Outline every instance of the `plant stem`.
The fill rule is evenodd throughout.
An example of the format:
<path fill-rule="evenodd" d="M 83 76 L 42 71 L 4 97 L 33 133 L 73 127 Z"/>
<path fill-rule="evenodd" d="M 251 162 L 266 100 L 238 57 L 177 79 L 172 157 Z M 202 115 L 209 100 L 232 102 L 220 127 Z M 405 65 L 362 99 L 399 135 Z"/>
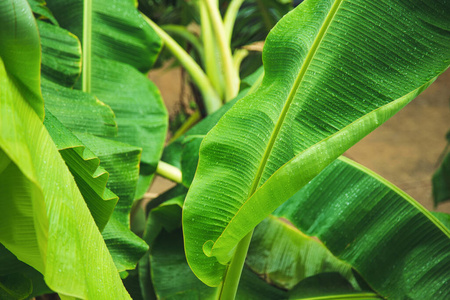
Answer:
<path fill-rule="evenodd" d="M 168 144 L 172 143 L 173 141 L 177 139 L 181 136 L 186 132 L 201 119 L 201 115 L 199 109 L 196 109 L 194 113 L 188 118 L 174 134 L 169 141 Z"/>
<path fill-rule="evenodd" d="M 220 300 L 234 300 L 239 284 L 242 271 L 252 237 L 253 231 L 252 231 L 242 239 L 237 246 L 236 250 L 230 263 L 227 269 L 219 297 Z"/>
<path fill-rule="evenodd" d="M 230 100 L 234 98 L 238 93 L 239 87 L 239 78 L 236 78 L 233 64 L 231 51 L 229 43 L 227 42 L 227 38 L 223 22 L 216 4 L 213 2 L 216 0 L 202 0 L 205 4 L 208 12 L 218 45 L 218 49 L 221 56 L 222 63 L 224 75 L 225 87 L 225 100 Z"/>
<path fill-rule="evenodd" d="M 210 114 L 220 108 L 222 104 L 220 99 L 211 84 L 207 76 L 199 66 L 185 50 L 162 29 L 145 15 L 141 13 L 141 14 L 146 21 L 155 31 L 162 40 L 167 48 L 179 61 L 187 71 L 194 82 L 200 90 L 202 94 L 204 103 L 208 114 Z"/>
<path fill-rule="evenodd" d="M 89 93 L 91 92 L 91 41 L 92 37 L 91 35 L 92 29 L 91 31 L 92 21 L 92 0 L 84 0 L 83 7 L 83 57 L 82 64 L 83 62 L 82 71 L 82 91 Z"/>
<path fill-rule="evenodd" d="M 194 34 L 187 30 L 185 26 L 177 25 L 163 25 L 162 24 L 161 29 L 169 33 L 179 36 L 183 38 L 191 44 L 198 53 L 199 56 L 202 60 L 204 56 L 203 48 L 197 36 L 194 35 Z"/>
<path fill-rule="evenodd" d="M 204 65 L 207 75 L 217 92 L 219 97 L 223 100 L 225 91 L 224 90 L 222 66 L 220 62 L 218 63 L 219 58 L 217 54 L 216 39 L 212 31 L 210 18 L 204 1 L 199 1 L 199 6 L 201 26 L 201 33 L 205 56 Z"/>
<path fill-rule="evenodd" d="M 176 167 L 162 161 L 159 161 L 157 166 L 156 173 L 164 177 L 177 183 L 181 183 L 182 181 L 182 172 L 177 168 Z"/>
<path fill-rule="evenodd" d="M 226 34 L 226 36 L 228 44 L 230 44 L 233 30 L 237 14 L 244 0 L 232 0 L 229 5 L 224 17 L 224 26 Z"/>

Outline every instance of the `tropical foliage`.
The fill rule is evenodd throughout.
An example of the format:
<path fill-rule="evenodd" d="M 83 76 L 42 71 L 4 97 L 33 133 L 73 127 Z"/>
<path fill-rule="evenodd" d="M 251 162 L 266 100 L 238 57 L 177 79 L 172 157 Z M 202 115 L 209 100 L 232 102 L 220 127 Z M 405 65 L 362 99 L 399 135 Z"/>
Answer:
<path fill-rule="evenodd" d="M 7 0 L 0 2 L 0 164 L 0 299 L 24 299 L 55 292 L 63 299 L 444 299 L 450 298 L 450 215 L 431 213 L 397 187 L 341 154 L 408 104 L 450 66 L 450 3 L 444 0 L 426 1 L 307 0 L 288 13 L 292 4 L 281 1 L 214 1 L 174 2 L 140 1 L 142 13 L 136 7 L 137 1 L 71 0 Z M 165 148 L 168 115 L 158 90 L 146 75 L 156 61 L 163 44 L 174 55 L 199 90 L 207 117 L 194 126 L 201 113 L 182 126 Z M 130 231 L 130 217 L 138 221 L 139 202 L 157 172 L 176 182 L 176 186 L 146 204 L 143 233 Z M 247 77 L 242 69 L 259 62 L 253 59 L 242 62 L 247 50 L 239 47 L 266 38 L 262 58 L 263 67 Z M 438 202 L 448 200 L 448 153 L 434 179 Z M 187 29 L 194 22 L 200 24 L 200 38 Z"/>

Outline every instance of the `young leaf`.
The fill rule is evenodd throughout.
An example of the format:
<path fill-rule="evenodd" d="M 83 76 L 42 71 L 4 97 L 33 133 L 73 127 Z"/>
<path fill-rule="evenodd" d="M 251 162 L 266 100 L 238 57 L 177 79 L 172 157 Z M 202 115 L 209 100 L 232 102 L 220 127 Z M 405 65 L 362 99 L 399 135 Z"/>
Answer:
<path fill-rule="evenodd" d="M 450 279 L 450 231 L 428 211 L 406 194 L 373 172 L 345 158 L 341 158 L 333 163 L 294 196 L 276 210 L 273 215 L 287 219 L 308 235 L 317 236 L 334 255 L 351 265 L 378 294 L 388 299 L 449 299 L 450 293 L 448 286 Z"/>
<path fill-rule="evenodd" d="M 432 83 L 435 78 L 448 67 L 450 54 L 450 37 L 445 29 L 450 27 L 449 19 L 444 12 L 450 8 L 447 1 L 423 1 L 407 2 L 348 0 L 307 0 L 283 18 L 268 36 L 263 53 L 265 76 L 259 89 L 236 103 L 233 107 L 208 134 L 202 144 L 198 169 L 188 194 L 183 212 L 183 226 L 187 259 L 194 273 L 206 284 L 216 286 L 222 282 L 224 274 L 240 240 L 247 236 L 256 225 L 350 147 L 393 115 Z"/>

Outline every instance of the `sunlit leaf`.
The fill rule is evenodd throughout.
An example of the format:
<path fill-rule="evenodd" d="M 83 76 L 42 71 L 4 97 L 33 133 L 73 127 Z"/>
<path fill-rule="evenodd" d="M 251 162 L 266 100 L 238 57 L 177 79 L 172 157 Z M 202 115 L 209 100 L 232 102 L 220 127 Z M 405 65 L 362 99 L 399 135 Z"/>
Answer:
<path fill-rule="evenodd" d="M 228 264 L 238 243 L 260 222 L 350 147 L 401 109 L 434 81 L 436 77 L 448 67 L 450 59 L 450 37 L 445 29 L 450 27 L 449 20 L 444 12 L 450 8 L 447 1 L 423 1 L 407 2 L 346 0 L 307 0 L 285 16 L 270 33 L 266 41 L 263 56 L 265 76 L 259 89 L 236 103 L 203 140 L 197 172 L 188 194 L 183 211 L 183 226 L 187 259 L 193 271 L 202 281 L 211 286 L 217 286 L 221 283 Z"/>

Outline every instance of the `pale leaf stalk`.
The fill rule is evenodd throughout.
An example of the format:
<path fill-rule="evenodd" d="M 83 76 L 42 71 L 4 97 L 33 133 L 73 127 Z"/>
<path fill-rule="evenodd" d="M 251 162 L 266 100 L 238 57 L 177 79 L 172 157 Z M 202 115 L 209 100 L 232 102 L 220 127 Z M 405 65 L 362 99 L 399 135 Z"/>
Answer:
<path fill-rule="evenodd" d="M 92 0 L 84 0 L 83 9 L 83 49 L 82 64 L 83 62 L 82 71 L 82 89 L 84 92 L 91 93 L 91 43 L 92 35 L 91 37 L 92 29 Z"/>
<path fill-rule="evenodd" d="M 233 61 L 230 46 L 228 42 L 223 22 L 218 9 L 213 0 L 203 0 L 208 12 L 211 23 L 217 42 L 218 49 L 221 57 L 223 70 L 224 74 L 225 88 L 225 100 L 228 101 L 234 98 L 238 94 L 239 88 L 239 78 L 235 76 L 236 72 L 234 70 Z"/>
<path fill-rule="evenodd" d="M 248 50 L 244 49 L 236 49 L 233 56 L 233 62 L 235 74 L 236 77 L 239 78 L 239 74 L 240 66 L 242 62 L 243 59 L 248 56 Z"/>
<path fill-rule="evenodd" d="M 207 9 L 205 4 L 203 1 L 199 1 L 199 6 L 201 25 L 201 32 L 204 52 L 205 54 L 205 61 L 204 65 L 207 75 L 219 96 L 222 100 L 224 97 L 225 91 L 222 68 L 221 62 L 217 62 L 218 58 L 217 53 L 216 39 L 212 31 L 211 24 Z"/>
<path fill-rule="evenodd" d="M 161 28 L 163 30 L 170 34 L 175 35 L 181 37 L 190 43 L 198 53 L 200 58 L 203 59 L 204 55 L 203 48 L 197 36 L 196 36 L 188 30 L 185 26 L 177 25 L 169 24 L 171 25 L 162 25 Z"/>
<path fill-rule="evenodd" d="M 162 40 L 167 48 L 178 60 L 189 74 L 193 81 L 199 89 L 202 94 L 204 103 L 208 114 L 210 114 L 217 110 L 222 105 L 221 101 L 206 75 L 200 67 L 185 50 L 162 29 L 145 15 L 141 13 L 141 14 L 146 21 L 155 31 Z"/>
<path fill-rule="evenodd" d="M 234 27 L 234 26 L 238 12 L 240 8 L 244 1 L 245 0 L 232 0 L 229 5 L 224 17 L 224 25 L 227 41 L 229 45 L 231 42 L 231 38 Z"/>
<path fill-rule="evenodd" d="M 182 181 L 182 172 L 177 168 L 176 167 L 162 161 L 159 161 L 157 166 L 156 173 L 168 179 L 177 183 L 181 183 Z"/>

